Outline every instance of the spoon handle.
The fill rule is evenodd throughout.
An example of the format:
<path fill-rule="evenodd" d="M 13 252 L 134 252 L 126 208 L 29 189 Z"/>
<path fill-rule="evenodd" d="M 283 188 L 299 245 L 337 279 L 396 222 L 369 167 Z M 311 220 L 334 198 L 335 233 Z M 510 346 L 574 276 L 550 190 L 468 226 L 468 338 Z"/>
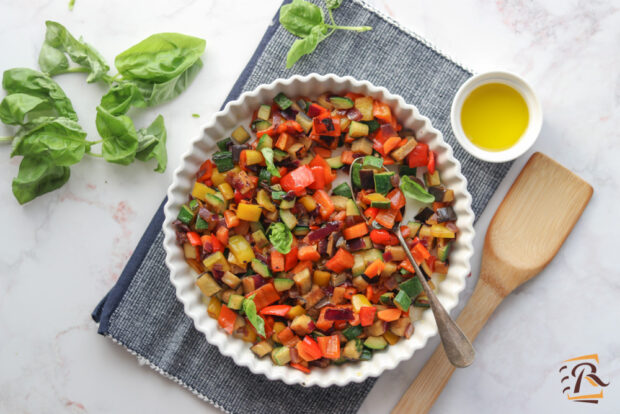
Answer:
<path fill-rule="evenodd" d="M 456 367 L 467 367 L 473 362 L 475 355 L 475 351 L 471 343 L 446 310 L 438 299 L 426 280 L 411 253 L 401 233 L 399 227 L 395 233 L 404 249 L 408 259 L 413 266 L 427 296 L 436 322 L 443 347 L 449 361 Z"/>

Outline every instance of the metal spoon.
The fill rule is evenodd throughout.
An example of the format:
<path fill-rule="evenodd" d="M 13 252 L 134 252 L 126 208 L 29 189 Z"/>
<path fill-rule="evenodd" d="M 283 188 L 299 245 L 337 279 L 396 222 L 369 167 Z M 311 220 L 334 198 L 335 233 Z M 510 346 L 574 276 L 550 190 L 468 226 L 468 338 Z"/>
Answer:
<path fill-rule="evenodd" d="M 452 364 L 457 367 L 467 367 L 472 363 L 475 357 L 475 351 L 471 343 L 437 298 L 420 269 L 412 255 L 400 230 L 400 222 L 396 222 L 393 229 L 386 229 L 396 235 L 405 252 L 408 259 L 413 266 L 417 276 L 429 300 L 430 304 L 438 329 L 445 353 Z M 353 162 L 349 171 L 349 183 L 353 192 L 354 197 L 354 201 L 359 207 L 352 180 L 352 175 L 353 167 L 356 162 L 361 162 L 362 158 L 357 158 Z M 372 227 L 363 213 L 361 215 L 369 226 Z M 401 213 L 404 218 L 406 206 L 401 209 Z M 384 171 L 388 171 L 384 166 Z"/>

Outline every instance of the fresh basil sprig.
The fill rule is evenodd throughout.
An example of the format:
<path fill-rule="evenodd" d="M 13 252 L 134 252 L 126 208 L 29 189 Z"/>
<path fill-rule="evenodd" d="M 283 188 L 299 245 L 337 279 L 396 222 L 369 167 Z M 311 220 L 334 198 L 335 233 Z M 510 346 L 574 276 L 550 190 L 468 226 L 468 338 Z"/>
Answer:
<path fill-rule="evenodd" d="M 273 159 L 274 155 L 273 153 L 273 149 L 269 147 L 265 147 L 260 150 L 262 154 L 265 159 L 265 161 L 267 169 L 271 175 L 277 177 L 281 177 L 279 171 L 275 165 Z"/>
<path fill-rule="evenodd" d="M 400 188 L 403 192 L 407 198 L 415 199 L 423 203 L 431 203 L 435 201 L 435 197 L 431 194 L 418 183 L 406 175 L 401 177 Z"/>
<path fill-rule="evenodd" d="M 293 237 L 291 232 L 285 224 L 281 222 L 277 222 L 271 224 L 267 230 L 267 236 L 271 244 L 275 247 L 277 251 L 283 254 L 288 254 L 291 250 Z"/>
<path fill-rule="evenodd" d="M 243 300 L 242 304 L 242 308 L 247 317 L 250 322 L 254 327 L 259 335 L 265 337 L 265 323 L 263 318 L 258 315 L 256 305 L 254 301 L 255 294 L 250 297 Z"/>
<path fill-rule="evenodd" d="M 279 19 L 281 25 L 292 34 L 300 38 L 295 40 L 288 53 L 285 67 L 290 68 L 303 56 L 312 53 L 320 42 L 324 40 L 337 30 L 347 30 L 359 32 L 369 31 L 373 28 L 369 26 L 340 26 L 335 23 L 332 11 L 338 8 L 342 4 L 342 0 L 326 0 L 330 23 L 325 22 L 324 14 L 322 9 L 314 4 L 304 0 L 293 0 L 292 3 L 282 6 Z"/>
<path fill-rule="evenodd" d="M 10 69 L 4 72 L 2 84 L 8 95 L 0 102 L 0 121 L 8 125 L 15 125 L 19 127 L 13 136 L 0 138 L 0 142 L 12 142 L 13 149 L 11 156 L 24 155 L 12 187 L 15 198 L 22 204 L 62 186 L 70 176 L 69 166 L 79 162 L 85 154 L 102 158 L 109 162 L 127 166 L 136 159 L 142 161 L 157 160 L 156 172 L 164 172 L 167 164 L 165 124 L 160 114 L 148 127 L 136 130 L 130 117 L 126 115 L 132 107 L 144 108 L 171 100 L 187 89 L 202 67 L 201 57 L 205 48 L 205 40 L 177 33 L 162 33 L 153 35 L 118 55 L 114 62 L 119 73 L 113 77 L 108 74 L 110 68 L 103 57 L 91 46 L 80 39 L 76 39 L 63 25 L 47 20 L 45 40 L 39 55 L 39 65 L 43 73 L 27 68 Z M 86 133 L 77 122 L 78 118 L 70 100 L 51 76 L 75 72 L 88 72 L 87 82 L 103 81 L 110 86 L 97 108 L 96 126 L 101 139 L 96 141 L 86 141 Z M 91 147 L 101 142 L 101 154 L 91 151 Z M 71 67 L 69 60 L 79 66 Z"/>

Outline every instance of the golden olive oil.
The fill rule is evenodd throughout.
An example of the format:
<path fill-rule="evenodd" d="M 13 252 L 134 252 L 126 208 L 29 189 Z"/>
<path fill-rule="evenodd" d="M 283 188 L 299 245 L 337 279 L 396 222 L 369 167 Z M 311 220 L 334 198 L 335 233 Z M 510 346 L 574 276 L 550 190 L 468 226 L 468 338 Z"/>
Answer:
<path fill-rule="evenodd" d="M 526 102 L 519 92 L 506 84 L 498 83 L 489 83 L 480 86 L 472 91 L 466 98 L 463 104 L 461 112 L 461 124 L 466 135 L 472 143 L 483 149 L 491 151 L 501 151 L 512 147 L 520 138 L 527 128 L 529 120 L 529 114 Z"/>

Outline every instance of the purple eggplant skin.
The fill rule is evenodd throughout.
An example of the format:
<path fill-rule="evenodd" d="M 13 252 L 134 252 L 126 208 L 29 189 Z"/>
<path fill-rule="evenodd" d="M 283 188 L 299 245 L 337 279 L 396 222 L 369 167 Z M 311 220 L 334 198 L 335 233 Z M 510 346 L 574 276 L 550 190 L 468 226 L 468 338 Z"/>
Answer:
<path fill-rule="evenodd" d="M 353 251 L 358 251 L 364 249 L 366 246 L 365 241 L 364 243 L 363 238 L 356 238 L 347 241 L 347 246 L 348 250 Z"/>
<path fill-rule="evenodd" d="M 414 218 L 418 221 L 422 222 L 426 222 L 434 213 L 434 211 L 428 207 L 426 207 L 420 211 Z"/>
<path fill-rule="evenodd" d="M 363 189 L 369 189 L 374 190 L 375 186 L 374 183 L 374 170 L 369 170 L 363 169 L 359 171 L 361 187 Z"/>
<path fill-rule="evenodd" d="M 327 309 L 325 313 L 325 320 L 338 321 L 350 321 L 354 320 L 353 312 L 352 309 L 344 308 L 342 309 Z"/>
<path fill-rule="evenodd" d="M 449 221 L 456 221 L 457 217 L 455 212 L 453 208 L 450 206 L 446 207 L 443 207 L 438 209 L 436 213 L 437 215 L 437 223 L 441 223 Z"/>
<path fill-rule="evenodd" d="M 234 164 L 238 164 L 240 159 L 240 155 L 243 150 L 249 148 L 249 146 L 244 144 L 242 145 L 233 144 L 231 148 L 232 155 L 233 161 Z"/>
<path fill-rule="evenodd" d="M 443 201 L 446 191 L 444 188 L 440 187 L 430 187 L 427 189 L 430 194 L 434 196 L 436 201 L 439 202 Z"/>

